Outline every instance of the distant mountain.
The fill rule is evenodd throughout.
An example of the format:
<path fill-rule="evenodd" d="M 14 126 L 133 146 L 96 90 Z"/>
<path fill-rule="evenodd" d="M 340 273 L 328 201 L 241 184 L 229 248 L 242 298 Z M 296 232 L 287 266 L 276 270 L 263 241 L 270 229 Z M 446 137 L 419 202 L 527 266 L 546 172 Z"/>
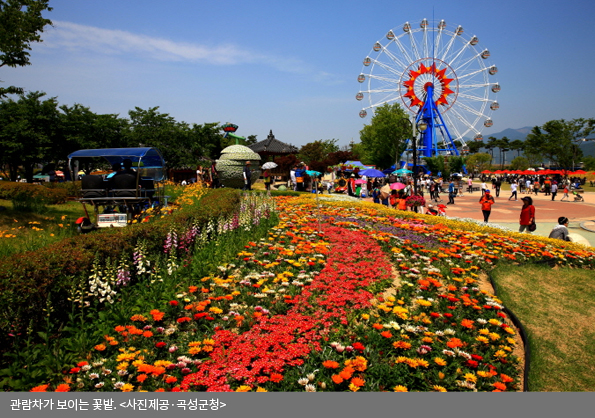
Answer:
<path fill-rule="evenodd" d="M 484 141 L 487 141 L 489 137 L 494 137 L 498 139 L 505 137 L 511 140 L 520 140 L 524 141 L 527 135 L 532 131 L 533 127 L 522 127 L 524 128 L 514 129 L 508 128 L 500 132 L 484 136 Z"/>

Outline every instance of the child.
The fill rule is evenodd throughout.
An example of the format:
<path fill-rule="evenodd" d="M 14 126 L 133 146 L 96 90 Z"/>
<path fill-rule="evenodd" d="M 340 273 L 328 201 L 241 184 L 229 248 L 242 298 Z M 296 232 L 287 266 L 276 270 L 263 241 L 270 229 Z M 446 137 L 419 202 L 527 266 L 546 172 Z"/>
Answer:
<path fill-rule="evenodd" d="M 567 184 L 565 184 L 564 187 L 563 192 L 564 194 L 561 200 L 559 201 L 563 201 L 568 200 L 569 196 L 569 189 Z"/>

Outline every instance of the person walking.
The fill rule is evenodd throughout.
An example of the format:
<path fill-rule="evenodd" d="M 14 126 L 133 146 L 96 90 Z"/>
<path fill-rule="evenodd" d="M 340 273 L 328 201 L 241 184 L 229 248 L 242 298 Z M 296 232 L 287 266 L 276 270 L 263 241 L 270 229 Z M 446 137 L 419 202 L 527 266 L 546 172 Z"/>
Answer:
<path fill-rule="evenodd" d="M 557 194 L 558 188 L 557 182 L 555 181 L 553 181 L 551 185 L 551 196 L 552 196 L 551 200 L 554 201 Z"/>
<path fill-rule="evenodd" d="M 481 184 L 481 190 L 482 196 L 485 192 L 485 190 L 488 190 L 488 187 L 485 181 L 485 179 Z"/>
<path fill-rule="evenodd" d="M 564 194 L 561 200 L 559 201 L 564 201 L 569 199 L 569 188 L 568 184 L 564 184 L 563 194 L 564 192 Z"/>
<path fill-rule="evenodd" d="M 449 194 L 449 202 L 446 204 L 455 204 L 454 198 L 456 194 L 456 190 L 453 179 L 451 180 L 449 184 L 448 192 Z"/>
<path fill-rule="evenodd" d="M 251 163 L 250 161 L 246 161 L 245 166 L 243 171 L 244 185 L 243 189 L 244 191 L 251 190 Z"/>
<path fill-rule="evenodd" d="M 519 221 L 520 225 L 519 232 L 523 232 L 525 231 L 529 234 L 533 232 L 529 230 L 529 226 L 535 222 L 535 208 L 533 204 L 532 198 L 528 196 L 522 198 L 523 204 L 520 215 L 520 219 Z"/>
<path fill-rule="evenodd" d="M 533 188 L 536 196 L 537 196 L 540 189 L 540 184 L 538 180 L 536 180 L 533 185 Z"/>
<path fill-rule="evenodd" d="M 496 197 L 499 197 L 500 192 L 501 188 L 501 184 L 502 184 L 500 177 L 498 177 L 495 182 L 494 184 L 495 186 Z"/>
<path fill-rule="evenodd" d="M 473 180 L 471 176 L 470 176 L 468 180 L 468 193 L 472 194 L 471 193 L 473 192 Z"/>
<path fill-rule="evenodd" d="M 511 184 L 511 195 L 508 200 L 510 201 L 514 196 L 514 200 L 516 201 L 518 200 L 517 195 L 517 186 L 516 182 L 513 181 Z"/>
<path fill-rule="evenodd" d="M 263 172 L 263 177 L 266 191 L 270 191 L 271 188 L 272 178 L 271 172 L 268 169 Z"/>
<path fill-rule="evenodd" d="M 297 169 L 297 165 L 293 167 L 292 168 L 290 171 L 290 178 L 291 186 L 294 191 L 297 191 L 297 183 L 296 176 L 295 174 Z"/>
<path fill-rule="evenodd" d="M 495 197 L 491 196 L 490 190 L 486 190 L 484 194 L 479 200 L 484 217 L 484 222 L 488 224 L 490 213 L 491 215 L 491 207 L 495 202 L 494 198 Z"/>

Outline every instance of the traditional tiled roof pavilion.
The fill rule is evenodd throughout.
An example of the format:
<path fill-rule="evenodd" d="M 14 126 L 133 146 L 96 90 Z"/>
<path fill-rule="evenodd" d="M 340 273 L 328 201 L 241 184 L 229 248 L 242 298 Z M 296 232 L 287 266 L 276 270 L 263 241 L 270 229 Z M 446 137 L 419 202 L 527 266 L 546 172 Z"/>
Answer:
<path fill-rule="evenodd" d="M 269 156 L 284 155 L 295 154 L 299 152 L 298 148 L 278 140 L 274 136 L 271 129 L 270 132 L 266 139 L 249 146 L 250 149 L 262 156 Z"/>

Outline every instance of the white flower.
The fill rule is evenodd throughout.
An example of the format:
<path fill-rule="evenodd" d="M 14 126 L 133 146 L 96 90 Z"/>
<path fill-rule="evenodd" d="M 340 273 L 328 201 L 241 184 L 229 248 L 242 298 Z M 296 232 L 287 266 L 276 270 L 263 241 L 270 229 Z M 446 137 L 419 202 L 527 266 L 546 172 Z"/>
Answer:
<path fill-rule="evenodd" d="M 305 385 L 305 391 L 308 392 L 316 392 L 316 388 L 315 385 L 310 384 L 306 384 L 308 385 Z"/>
<path fill-rule="evenodd" d="M 98 383 L 93 387 L 100 389 L 98 388 L 102 388 L 104 386 L 104 382 L 100 382 Z"/>
<path fill-rule="evenodd" d="M 315 374 L 313 373 L 311 373 L 307 375 L 308 380 L 311 382 L 315 380 Z"/>
<path fill-rule="evenodd" d="M 89 378 L 92 380 L 97 379 L 99 378 L 99 374 L 95 373 L 91 373 L 90 375 L 89 373 Z"/>
<path fill-rule="evenodd" d="M 307 385 L 309 383 L 309 379 L 307 378 L 301 378 L 298 380 L 298 384 L 302 385 L 303 386 Z"/>

